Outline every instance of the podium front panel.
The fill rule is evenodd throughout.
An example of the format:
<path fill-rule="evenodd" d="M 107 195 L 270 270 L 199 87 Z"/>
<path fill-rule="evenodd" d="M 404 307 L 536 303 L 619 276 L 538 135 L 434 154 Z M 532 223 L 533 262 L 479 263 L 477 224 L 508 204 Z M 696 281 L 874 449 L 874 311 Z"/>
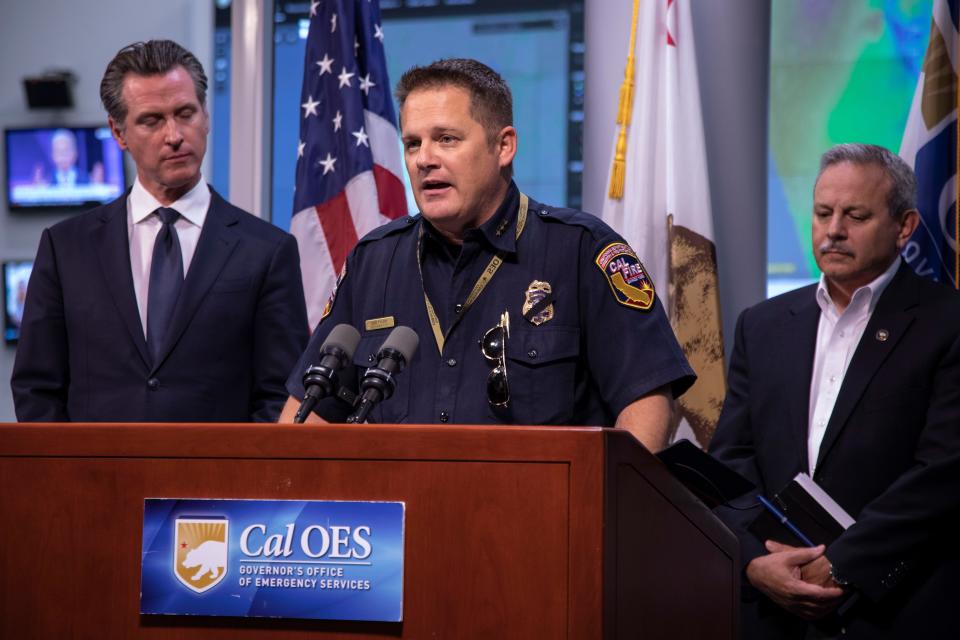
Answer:
<path fill-rule="evenodd" d="M 361 426 L 317 427 L 281 425 L 7 425 L 0 432 L 0 637 L 159 637 L 168 638 L 301 637 L 309 629 L 318 637 L 371 638 L 531 638 L 596 637 L 602 628 L 603 431 L 598 429 Z M 404 613 L 402 624 L 157 616 L 139 615 L 141 532 L 145 497 L 326 500 L 385 500 L 406 502 Z"/>

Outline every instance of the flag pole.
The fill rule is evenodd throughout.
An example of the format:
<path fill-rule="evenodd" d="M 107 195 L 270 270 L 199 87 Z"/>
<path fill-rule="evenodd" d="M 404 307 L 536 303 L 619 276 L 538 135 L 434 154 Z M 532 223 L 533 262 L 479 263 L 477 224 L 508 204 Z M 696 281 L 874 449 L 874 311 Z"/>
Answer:
<path fill-rule="evenodd" d="M 633 0 L 631 29 L 628 54 L 623 83 L 620 88 L 617 121 L 619 128 L 608 193 L 610 198 L 619 200 L 623 197 L 625 178 L 625 158 L 627 143 L 627 129 L 630 123 L 634 93 L 635 42 L 638 18 L 639 0 Z"/>

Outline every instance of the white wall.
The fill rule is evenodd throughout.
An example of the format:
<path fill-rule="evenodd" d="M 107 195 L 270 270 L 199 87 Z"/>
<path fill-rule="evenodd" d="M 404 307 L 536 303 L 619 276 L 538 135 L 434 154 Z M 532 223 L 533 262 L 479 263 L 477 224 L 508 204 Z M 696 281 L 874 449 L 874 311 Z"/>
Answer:
<path fill-rule="evenodd" d="M 99 83 L 106 64 L 120 48 L 134 41 L 161 38 L 173 39 L 192 51 L 210 74 L 213 49 L 213 3 L 208 0 L 98 0 L 91 2 L 72 0 L 40 0 L 31 2 L 4 2 L 0 32 L 4 55 L 0 56 L 0 127 L 105 122 L 106 118 L 99 103 Z M 42 229 L 67 216 L 59 213 L 9 213 L 3 197 L 0 202 L 0 259 L 33 258 Z M 49 69 L 70 69 L 78 78 L 74 89 L 75 109 L 55 114 L 27 109 L 21 82 L 24 76 L 37 75 Z M 0 422 L 14 420 L 9 383 L 14 356 L 13 347 L 0 344 Z M 0 171 L 5 171 L 4 160 L 0 153 Z"/>

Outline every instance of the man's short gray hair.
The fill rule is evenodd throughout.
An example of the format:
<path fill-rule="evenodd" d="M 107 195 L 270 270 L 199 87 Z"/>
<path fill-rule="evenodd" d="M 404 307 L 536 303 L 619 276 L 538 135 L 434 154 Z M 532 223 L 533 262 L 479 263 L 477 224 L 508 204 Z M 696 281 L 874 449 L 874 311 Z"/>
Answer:
<path fill-rule="evenodd" d="M 846 162 L 858 165 L 876 165 L 883 169 L 891 183 L 887 197 L 888 213 L 898 219 L 907 211 L 917 208 L 917 191 L 916 178 L 913 170 L 902 158 L 883 147 L 877 145 L 857 143 L 845 143 L 834 146 L 821 156 L 817 182 L 828 167 Z"/>
<path fill-rule="evenodd" d="M 75 148 L 77 144 L 76 138 L 72 131 L 65 128 L 60 128 L 55 130 L 51 137 L 51 144 L 59 139 L 63 139 L 69 141 Z"/>

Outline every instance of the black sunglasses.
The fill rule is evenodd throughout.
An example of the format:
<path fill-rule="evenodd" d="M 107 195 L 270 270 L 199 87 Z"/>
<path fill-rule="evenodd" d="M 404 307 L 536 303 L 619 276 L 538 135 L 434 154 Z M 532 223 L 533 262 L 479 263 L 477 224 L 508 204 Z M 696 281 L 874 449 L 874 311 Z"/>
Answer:
<path fill-rule="evenodd" d="M 506 407 L 509 402 L 509 390 L 507 382 L 506 361 L 506 341 L 509 336 L 509 313 L 505 310 L 501 315 L 499 324 L 493 327 L 486 332 L 480 342 L 481 351 L 485 359 L 495 366 L 488 376 L 486 386 L 488 402 L 495 407 Z"/>

